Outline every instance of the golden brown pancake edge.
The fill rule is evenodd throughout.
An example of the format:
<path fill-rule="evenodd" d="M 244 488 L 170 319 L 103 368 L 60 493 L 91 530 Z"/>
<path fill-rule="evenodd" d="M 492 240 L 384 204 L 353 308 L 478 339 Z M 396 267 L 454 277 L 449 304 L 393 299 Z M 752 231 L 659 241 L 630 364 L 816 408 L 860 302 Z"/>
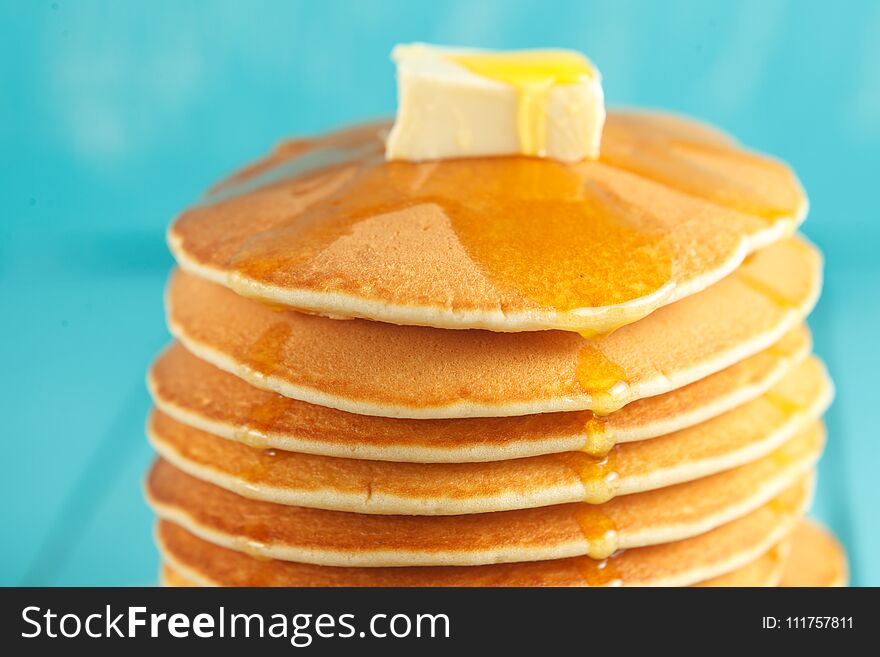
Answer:
<path fill-rule="evenodd" d="M 709 289 L 671 305 L 598 341 L 586 341 L 573 334 L 557 331 L 514 334 L 450 331 L 417 327 L 401 327 L 360 320 L 341 321 L 272 310 L 214 285 L 179 272 L 170 281 L 166 300 L 170 330 L 192 354 L 261 388 L 303 401 L 363 415 L 432 419 L 458 417 L 503 416 L 590 409 L 610 413 L 637 399 L 662 394 L 711 375 L 769 347 L 800 322 L 814 304 L 821 286 L 821 258 L 815 249 L 800 239 L 784 241 L 758 253 L 740 270 Z M 740 316 L 737 323 L 720 322 L 730 311 Z"/>
<path fill-rule="evenodd" d="M 654 490 L 706 477 L 750 463 L 780 449 L 819 417 L 830 401 L 830 386 L 818 361 L 807 361 L 776 388 L 747 405 L 694 427 L 648 441 L 620 445 L 603 458 L 574 452 L 503 461 L 456 464 L 395 463 L 320 456 L 251 447 L 211 435 L 182 424 L 159 412 L 152 413 L 147 428 L 148 437 L 160 456 L 188 474 L 245 497 L 281 504 L 363 513 L 440 515 L 489 512 L 573 502 L 603 503 L 615 497 Z"/>
<path fill-rule="evenodd" d="M 466 418 L 442 420 L 418 420 L 357 415 L 294 400 L 256 387 L 191 355 L 178 343 L 174 343 L 155 361 L 148 376 L 148 389 L 160 411 L 183 423 L 209 433 L 257 447 L 330 456 L 373 460 L 450 463 L 493 461 L 580 450 L 600 457 L 615 445 L 639 441 L 679 431 L 711 419 L 753 400 L 767 391 L 807 357 L 812 342 L 806 326 L 798 326 L 771 347 L 713 375 L 662 395 L 638 400 L 605 417 L 595 416 L 589 411 L 560 412 L 509 418 Z"/>

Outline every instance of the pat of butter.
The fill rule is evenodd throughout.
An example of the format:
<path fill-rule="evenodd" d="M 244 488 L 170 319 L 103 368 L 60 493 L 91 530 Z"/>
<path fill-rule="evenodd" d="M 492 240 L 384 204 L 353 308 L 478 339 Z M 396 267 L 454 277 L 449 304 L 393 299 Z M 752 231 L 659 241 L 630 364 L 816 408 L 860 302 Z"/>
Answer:
<path fill-rule="evenodd" d="M 386 159 L 422 160 L 501 155 L 523 155 L 548 158 L 568 162 L 597 157 L 605 118 L 604 98 L 599 71 L 582 55 L 568 50 L 542 50 L 499 52 L 435 47 L 422 44 L 398 45 L 391 54 L 398 68 L 398 114 L 386 144 Z"/>

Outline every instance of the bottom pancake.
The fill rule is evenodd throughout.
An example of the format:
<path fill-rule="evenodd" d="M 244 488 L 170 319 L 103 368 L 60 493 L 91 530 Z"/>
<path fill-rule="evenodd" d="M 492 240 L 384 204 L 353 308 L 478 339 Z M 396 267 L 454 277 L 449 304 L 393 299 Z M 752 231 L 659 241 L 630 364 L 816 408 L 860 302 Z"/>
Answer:
<path fill-rule="evenodd" d="M 778 585 L 783 573 L 787 556 L 790 551 L 790 542 L 787 538 L 756 559 L 741 567 L 730 572 L 711 579 L 705 580 L 694 585 L 698 587 L 770 587 Z M 162 563 L 160 574 L 160 582 L 162 586 L 179 588 L 184 587 L 195 587 L 200 586 L 196 582 L 188 579 L 166 563 Z"/>
<path fill-rule="evenodd" d="M 801 520 L 788 539 L 782 541 L 760 556 L 747 564 L 717 577 L 699 582 L 693 586 L 704 587 L 762 587 L 773 586 L 808 587 L 834 587 L 846 585 L 848 574 L 845 552 L 833 536 L 823 528 L 810 520 Z M 200 579 L 204 585 L 216 585 L 217 582 L 207 582 L 196 576 L 191 580 L 167 563 L 163 563 L 160 576 L 161 585 L 169 587 L 188 587 L 199 586 Z M 173 534 L 176 528 L 167 533 Z M 160 533 L 164 531 L 160 526 Z"/>
<path fill-rule="evenodd" d="M 197 587 L 199 585 L 181 575 L 170 566 L 168 564 L 162 563 L 160 571 L 160 585 L 164 587 L 180 588 L 191 587 Z"/>
<path fill-rule="evenodd" d="M 809 478 L 752 513 L 693 538 L 660 545 L 622 551 L 605 560 L 582 557 L 532 562 L 453 567 L 335 567 L 261 558 L 213 544 L 166 520 L 160 520 L 157 530 L 157 540 L 163 561 L 187 581 L 206 586 L 559 586 L 684 586 L 723 576 L 756 560 L 785 538 L 797 525 L 811 498 L 813 480 Z"/>
<path fill-rule="evenodd" d="M 833 535 L 824 528 L 813 521 L 805 520 L 799 524 L 793 535 L 792 551 L 779 586 L 790 587 L 839 587 L 846 586 L 848 581 L 848 565 L 845 551 Z"/>

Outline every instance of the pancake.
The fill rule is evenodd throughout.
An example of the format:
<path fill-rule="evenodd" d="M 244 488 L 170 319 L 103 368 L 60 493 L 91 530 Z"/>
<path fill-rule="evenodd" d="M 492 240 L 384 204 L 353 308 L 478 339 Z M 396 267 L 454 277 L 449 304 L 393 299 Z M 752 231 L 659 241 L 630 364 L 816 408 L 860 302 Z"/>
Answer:
<path fill-rule="evenodd" d="M 199 585 L 181 575 L 170 566 L 168 564 L 162 563 L 160 567 L 160 586 L 172 588 L 198 587 Z"/>
<path fill-rule="evenodd" d="M 807 201 L 795 176 L 783 163 L 747 151 L 703 126 L 642 113 L 609 112 L 599 160 L 568 165 L 537 158 L 475 158 L 418 163 L 384 161 L 383 126 L 373 124 L 279 146 L 270 156 L 217 187 L 199 204 L 179 217 L 169 231 L 169 244 L 178 262 L 188 271 L 249 296 L 326 316 L 357 317 L 399 324 L 515 332 L 554 328 L 599 334 L 638 320 L 660 307 L 704 289 L 733 271 L 747 255 L 793 232 L 805 216 Z"/>
<path fill-rule="evenodd" d="M 792 550 L 779 586 L 792 587 L 842 587 L 847 585 L 848 577 L 848 566 L 845 551 L 836 539 L 824 528 L 815 522 L 807 520 L 799 524 L 793 535 Z"/>
<path fill-rule="evenodd" d="M 407 327 L 361 320 L 340 321 L 274 309 L 242 297 L 225 288 L 180 271 L 173 275 L 166 294 L 169 328 L 191 353 L 256 385 L 302 401 L 365 415 L 419 418 L 502 416 L 589 409 L 606 415 L 637 399 L 663 394 L 710 375 L 767 348 L 800 323 L 813 306 L 821 285 L 821 257 L 809 243 L 793 238 L 758 252 L 734 273 L 708 289 L 658 310 L 643 320 L 593 342 L 563 330 L 514 334 Z"/>
<path fill-rule="evenodd" d="M 820 362 L 812 358 L 797 367 L 764 396 L 697 426 L 651 440 L 617 446 L 603 458 L 572 452 L 496 462 L 423 464 L 360 460 L 260 449 L 219 438 L 178 422 L 160 412 L 152 413 L 146 432 L 159 455 L 188 474 L 249 498 L 284 504 L 362 513 L 440 515 L 490 512 L 582 501 L 601 504 L 615 497 L 656 489 L 704 477 L 751 462 L 782 446 L 797 431 L 818 418 L 830 403 L 831 385 Z"/>
<path fill-rule="evenodd" d="M 812 344 L 809 333 L 804 326 L 795 328 L 771 347 L 710 376 L 662 395 L 638 400 L 606 417 L 595 416 L 590 410 L 506 418 L 466 418 L 442 420 L 418 420 L 357 415 L 302 402 L 253 387 L 242 380 L 192 356 L 176 342 L 158 358 L 149 372 L 148 385 L 157 408 L 180 422 L 218 436 L 258 447 L 321 455 L 373 460 L 449 463 L 493 461 L 580 450 L 596 456 L 605 454 L 616 444 L 647 439 L 684 429 L 724 413 L 763 394 L 806 357 Z"/>
<path fill-rule="evenodd" d="M 482 566 L 381 568 L 335 567 L 260 558 L 213 544 L 166 520 L 160 520 L 157 530 L 157 540 L 163 561 L 189 581 L 202 585 L 243 586 L 645 586 L 685 586 L 723 575 L 752 562 L 788 536 L 799 520 L 810 500 L 810 489 L 808 485 L 796 487 L 781 497 L 749 514 L 701 535 L 685 540 L 623 551 L 604 561 L 583 557 L 520 563 L 491 564 Z"/>
<path fill-rule="evenodd" d="M 697 587 L 774 587 L 778 585 L 784 571 L 790 550 L 791 539 L 786 538 L 759 557 L 745 565 L 717 577 L 702 581 L 691 586 Z"/>
<path fill-rule="evenodd" d="M 789 542 L 786 540 L 775 546 L 766 553 L 756 559 L 741 567 L 714 578 L 702 581 L 692 585 L 699 587 L 769 587 L 776 586 L 780 579 L 785 565 L 785 557 L 789 550 Z M 163 563 L 160 572 L 160 584 L 165 587 L 195 587 L 200 585 L 177 572 L 168 563 Z M 217 585 L 215 583 L 207 583 L 203 586 Z"/>
<path fill-rule="evenodd" d="M 617 550 L 681 540 L 702 533 L 750 512 L 807 475 L 820 456 L 823 434 L 818 424 L 789 442 L 782 450 L 750 464 L 705 478 L 658 490 L 620 497 L 600 505 L 575 503 L 492 513 L 443 516 L 371 515 L 283 505 L 246 498 L 190 476 L 159 458 L 147 479 L 147 499 L 156 513 L 213 542 L 268 557 L 326 565 L 379 566 L 430 565 L 464 565 L 549 559 L 585 555 L 603 559 Z"/>

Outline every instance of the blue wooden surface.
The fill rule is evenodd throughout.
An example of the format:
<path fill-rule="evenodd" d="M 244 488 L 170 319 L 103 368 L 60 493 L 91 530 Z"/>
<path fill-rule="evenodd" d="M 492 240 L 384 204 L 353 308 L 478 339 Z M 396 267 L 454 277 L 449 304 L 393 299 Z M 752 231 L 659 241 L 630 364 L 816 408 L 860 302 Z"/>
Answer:
<path fill-rule="evenodd" d="M 3 0 L 0 4 L 0 228 L 0 389 L 5 445 L 0 491 L 0 584 L 142 584 L 155 581 L 157 558 L 151 542 L 151 517 L 142 500 L 140 482 L 151 456 L 141 430 L 149 404 L 142 375 L 153 353 L 169 339 L 162 321 L 161 291 L 171 261 L 163 242 L 164 225 L 211 181 L 265 149 L 282 135 L 311 132 L 394 111 L 394 85 L 387 53 L 395 42 L 417 40 L 496 47 L 567 46 L 586 51 L 603 70 L 609 103 L 664 107 L 699 115 L 732 131 L 747 143 L 793 162 L 812 197 L 812 212 L 805 231 L 827 252 L 827 290 L 812 320 L 819 353 L 827 360 L 838 386 L 838 400 L 829 414 L 830 441 L 821 472 L 816 514 L 832 525 L 850 549 L 855 583 L 880 585 L 878 396 L 878 252 L 877 179 L 880 168 L 880 3 L 868 1 L 636 2 L 461 1 L 449 2 L 40 2 Z"/>

